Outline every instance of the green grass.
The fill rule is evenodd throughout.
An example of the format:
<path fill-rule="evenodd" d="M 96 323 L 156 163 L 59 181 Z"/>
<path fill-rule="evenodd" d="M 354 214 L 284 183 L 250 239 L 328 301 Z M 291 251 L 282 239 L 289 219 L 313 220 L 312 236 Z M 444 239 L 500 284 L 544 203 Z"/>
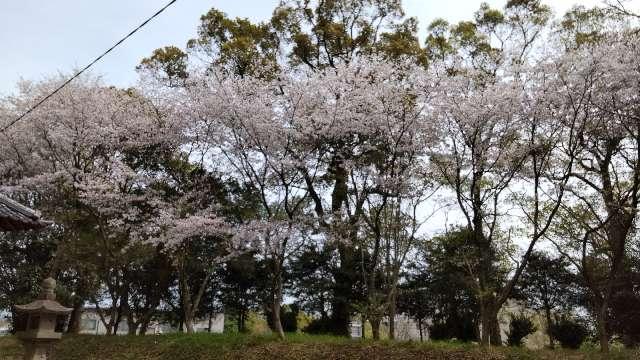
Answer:
<path fill-rule="evenodd" d="M 578 351 L 558 350 L 531 351 L 520 348 L 484 348 L 471 344 L 451 342 L 406 342 L 359 340 L 328 336 L 316 336 L 301 334 L 288 334 L 286 341 L 278 341 L 274 336 L 257 336 L 232 334 L 222 335 L 200 333 L 191 335 L 177 334 L 154 336 L 66 336 L 56 347 L 55 360 L 164 360 L 245 359 L 249 360 L 268 359 L 287 360 L 310 359 L 362 359 L 366 360 L 389 359 L 497 359 L 546 359 L 550 360 L 573 359 L 597 360 L 604 359 L 640 359 L 640 352 L 620 349 L 604 356 L 592 348 Z M 0 359 L 13 360 L 21 359 L 22 350 L 17 340 L 12 337 L 0 337 Z"/>

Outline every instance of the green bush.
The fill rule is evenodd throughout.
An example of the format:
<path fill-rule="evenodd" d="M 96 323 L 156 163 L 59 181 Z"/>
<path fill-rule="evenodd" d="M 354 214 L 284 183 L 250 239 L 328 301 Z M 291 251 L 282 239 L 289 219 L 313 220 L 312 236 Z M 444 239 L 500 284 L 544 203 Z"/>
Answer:
<path fill-rule="evenodd" d="M 302 331 L 309 334 L 329 334 L 333 332 L 334 326 L 332 319 L 327 317 L 328 318 L 320 318 L 311 320 L 307 326 Z"/>
<path fill-rule="evenodd" d="M 524 338 L 529 335 L 535 332 L 537 329 L 530 319 L 525 316 L 526 315 L 521 314 L 521 315 L 511 317 L 507 342 L 509 346 L 521 346 Z"/>
<path fill-rule="evenodd" d="M 289 305 L 284 305 L 281 307 L 280 316 L 281 324 L 284 332 L 297 332 L 298 328 L 297 321 L 297 317 L 299 312 L 299 308 L 294 304 Z M 270 330 L 275 330 L 271 313 L 267 311 L 265 314 Z"/>
<path fill-rule="evenodd" d="M 578 349 L 582 344 L 589 334 L 587 328 L 581 322 L 566 318 L 564 318 L 559 321 L 551 325 L 549 329 L 549 334 L 560 343 L 563 348 Z"/>
<path fill-rule="evenodd" d="M 476 327 L 472 319 L 453 319 L 455 320 L 442 322 L 443 321 L 437 321 L 428 327 L 429 335 L 432 340 L 447 340 L 456 339 L 463 342 L 475 341 L 477 340 Z"/>
<path fill-rule="evenodd" d="M 284 307 L 281 313 L 281 321 L 283 328 L 284 332 L 297 332 L 298 329 L 297 318 L 299 311 L 297 307 L 293 305 Z"/>

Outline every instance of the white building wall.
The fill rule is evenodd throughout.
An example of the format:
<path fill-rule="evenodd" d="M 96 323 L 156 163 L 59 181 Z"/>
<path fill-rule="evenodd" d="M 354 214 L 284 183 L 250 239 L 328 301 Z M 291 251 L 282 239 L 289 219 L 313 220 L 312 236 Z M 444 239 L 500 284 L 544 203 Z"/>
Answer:
<path fill-rule="evenodd" d="M 7 335 L 9 334 L 10 327 L 10 323 L 8 320 L 1 318 L 0 319 L 0 336 Z"/>
<path fill-rule="evenodd" d="M 80 330 L 80 334 L 93 335 L 106 335 L 106 328 L 97 313 L 92 310 L 85 310 L 81 317 Z M 168 323 L 155 321 L 150 323 L 146 335 L 173 333 L 179 331 Z M 222 333 L 224 330 L 224 314 L 215 314 L 211 319 L 211 333 Z M 209 328 L 209 318 L 204 319 L 197 319 L 194 325 L 195 332 L 207 332 Z M 127 335 L 128 331 L 128 325 L 125 319 L 119 323 L 117 335 Z M 105 321 L 109 321 L 108 315 Z"/>
<path fill-rule="evenodd" d="M 420 341 L 420 330 L 416 321 L 404 314 L 397 314 L 395 317 L 395 340 L 406 341 L 411 340 Z M 350 336 L 353 338 L 362 338 L 362 327 L 361 320 L 355 319 L 350 322 Z M 384 318 L 381 324 L 381 334 L 388 334 L 389 324 L 388 318 Z M 423 341 L 429 341 L 429 336 L 426 324 L 423 324 Z"/>

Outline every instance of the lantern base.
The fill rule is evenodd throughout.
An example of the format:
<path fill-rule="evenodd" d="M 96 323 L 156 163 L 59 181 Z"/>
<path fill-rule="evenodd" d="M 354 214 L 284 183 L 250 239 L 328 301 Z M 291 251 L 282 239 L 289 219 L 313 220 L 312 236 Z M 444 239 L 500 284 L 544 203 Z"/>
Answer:
<path fill-rule="evenodd" d="M 38 340 L 22 340 L 25 350 L 24 360 L 53 360 L 53 348 L 56 341 Z"/>

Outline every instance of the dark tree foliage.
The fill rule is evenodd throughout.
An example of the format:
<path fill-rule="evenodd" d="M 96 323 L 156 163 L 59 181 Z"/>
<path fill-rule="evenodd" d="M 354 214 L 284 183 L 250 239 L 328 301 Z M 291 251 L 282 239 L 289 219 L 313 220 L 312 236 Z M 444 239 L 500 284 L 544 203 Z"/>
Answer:
<path fill-rule="evenodd" d="M 298 303 L 302 310 L 311 315 L 324 319 L 329 318 L 330 302 L 334 285 L 332 274 L 332 253 L 326 249 L 321 249 L 312 243 L 301 250 L 297 256 L 291 261 L 289 277 L 291 282 L 291 286 L 289 291 L 292 296 L 299 300 Z"/>
<path fill-rule="evenodd" d="M 563 348 L 578 349 L 586 339 L 589 334 L 587 327 L 582 322 L 565 317 L 564 317 L 554 323 L 550 328 L 550 332 L 553 338 L 559 342 Z"/>
<path fill-rule="evenodd" d="M 141 60 L 141 64 L 136 68 L 139 70 L 146 69 L 151 70 L 155 74 L 162 74 L 167 78 L 161 79 L 166 81 L 171 86 L 178 86 L 184 84 L 184 80 L 188 78 L 187 64 L 188 60 L 188 55 L 178 48 L 174 46 L 168 46 L 154 50 L 151 56 Z"/>
<path fill-rule="evenodd" d="M 145 335 L 149 325 L 156 315 L 157 310 L 162 302 L 170 296 L 169 287 L 175 281 L 174 270 L 167 255 L 158 248 L 153 249 L 149 249 L 149 252 L 134 262 L 127 272 L 125 280 L 128 284 L 128 301 L 126 307 L 128 327 L 131 331 L 138 329 L 140 334 Z"/>
<path fill-rule="evenodd" d="M 56 238 L 60 233 L 54 228 L 43 232 L 36 232 L 0 233 L 0 313 L 6 311 L 12 312 L 13 305 L 31 302 L 39 294 L 39 287 L 43 278 L 48 276 L 56 247 Z"/>
<path fill-rule="evenodd" d="M 623 343 L 628 347 L 638 347 L 640 343 L 640 252 L 636 247 L 630 254 L 625 261 L 625 272 L 619 279 L 610 303 L 610 316 L 609 323 L 612 333 L 618 335 Z"/>
<path fill-rule="evenodd" d="M 401 293 L 399 301 L 401 311 L 405 311 L 416 320 L 429 318 L 433 321 L 429 329 L 430 338 L 437 339 L 448 339 L 455 338 L 462 341 L 472 341 L 478 339 L 478 305 L 472 290 L 472 281 L 466 268 L 475 258 L 471 256 L 473 250 L 468 244 L 470 234 L 466 229 L 452 231 L 445 235 L 434 238 L 421 249 L 418 257 L 409 264 L 410 269 L 404 289 Z"/>
<path fill-rule="evenodd" d="M 375 52 L 378 46 L 389 51 L 391 55 L 397 55 L 402 52 L 412 53 L 420 50 L 415 29 L 409 22 L 402 26 L 400 19 L 404 14 L 399 0 L 385 0 L 381 1 L 361 0 L 302 1 L 297 0 L 288 0 L 281 3 L 274 11 L 271 23 L 281 39 L 292 48 L 287 55 L 292 65 L 303 65 L 315 70 L 327 67 L 334 67 L 343 62 L 349 62 L 357 55 Z"/>
<path fill-rule="evenodd" d="M 297 332 L 298 328 L 297 319 L 300 309 L 295 303 L 290 305 L 283 305 L 281 308 L 281 321 L 284 332 Z M 272 316 L 270 316 L 270 311 L 268 306 L 265 311 L 266 318 L 270 329 L 274 331 L 274 325 L 272 320 Z"/>
<path fill-rule="evenodd" d="M 640 292 L 637 285 L 632 285 L 617 292 L 612 298 L 610 306 L 610 324 L 612 334 L 618 335 L 625 346 L 632 348 L 640 346 Z"/>
<path fill-rule="evenodd" d="M 521 315 L 513 316 L 511 318 L 509 326 L 509 331 L 507 335 L 507 344 L 510 346 L 522 346 L 524 338 L 529 335 L 534 333 L 537 329 L 533 322 L 529 318 L 522 314 Z"/>
<path fill-rule="evenodd" d="M 413 278 L 401 286 L 397 304 L 399 313 L 403 313 L 409 316 L 417 322 L 421 342 L 423 341 L 427 327 L 427 322 L 431 316 L 435 311 L 433 305 L 430 301 L 429 290 L 423 287 L 422 279 L 418 277 L 411 277 Z"/>
<path fill-rule="evenodd" d="M 295 303 L 284 307 L 281 317 L 282 324 L 284 332 L 297 332 L 298 328 L 298 317 L 300 310 L 297 304 Z"/>
<path fill-rule="evenodd" d="M 575 307 L 584 304 L 584 291 L 580 284 L 580 278 L 570 270 L 570 261 L 563 257 L 553 257 L 543 252 L 533 252 L 525 271 L 521 277 L 520 283 L 516 290 L 514 297 L 524 301 L 527 307 L 544 313 L 548 331 L 556 314 L 563 314 L 571 312 Z M 553 346 L 553 338 L 550 336 L 550 345 Z"/>
<path fill-rule="evenodd" d="M 226 315 L 234 316 L 236 319 L 238 332 L 247 332 L 246 322 L 249 312 L 260 308 L 261 303 L 260 299 L 266 297 L 261 294 L 264 290 L 262 285 L 267 283 L 261 265 L 256 259 L 253 253 L 245 253 L 228 261 L 220 271 L 218 276 L 220 280 L 220 296 Z"/>
<path fill-rule="evenodd" d="M 302 329 L 305 333 L 312 334 L 329 334 L 334 330 L 335 326 L 331 318 L 318 318 L 310 321 L 306 327 Z"/>
<path fill-rule="evenodd" d="M 245 18 L 229 19 L 225 13 L 212 8 L 208 13 L 201 16 L 198 31 L 198 37 L 189 41 L 186 47 L 191 51 L 198 53 L 201 57 L 205 58 L 213 65 L 221 65 L 231 73 L 241 76 L 249 75 L 268 76 L 278 69 L 277 58 L 280 47 L 280 41 L 277 35 L 268 23 L 259 23 L 255 24 Z"/>
<path fill-rule="evenodd" d="M 519 293 L 526 302 L 528 306 L 536 310 L 547 310 L 559 312 L 563 312 L 570 309 L 579 303 L 581 299 L 581 290 L 577 275 L 570 271 L 571 264 L 565 257 L 552 257 L 548 254 L 543 252 L 533 252 L 525 272 L 522 275 L 521 281 L 518 290 Z"/>
<path fill-rule="evenodd" d="M 201 165 L 189 162 L 186 154 L 162 147 L 149 147 L 133 152 L 127 152 L 125 160 L 133 169 L 166 175 L 158 178 L 169 178 L 173 181 L 159 181 L 150 185 L 156 191 L 163 194 L 167 202 L 175 201 L 186 194 L 197 194 L 198 198 L 192 202 L 193 206 L 206 209 L 212 201 L 219 205 L 216 211 L 230 223 L 237 224 L 252 218 L 259 208 L 256 204 L 256 198 L 252 190 L 240 184 L 224 180 L 210 172 Z M 224 242 L 222 238 L 194 238 L 184 242 L 172 250 L 176 261 L 166 267 L 173 270 L 172 283 L 168 281 L 167 275 L 161 271 L 153 271 L 149 275 L 158 286 L 153 292 L 154 296 L 151 303 L 157 303 L 159 294 L 167 294 L 168 285 L 174 289 L 169 293 L 179 299 L 170 299 L 167 303 L 173 304 L 174 309 L 179 309 L 201 317 L 206 317 L 222 310 L 220 298 L 221 287 L 213 267 L 215 259 L 225 255 Z M 160 248 L 157 261 L 167 261 L 160 254 L 167 249 Z M 136 293 L 131 291 L 132 300 L 136 301 Z M 181 315 L 179 322 L 185 322 L 185 318 Z M 202 287 L 202 295 L 199 299 L 199 291 Z M 144 266 L 153 265 L 153 258 L 151 263 Z"/>

